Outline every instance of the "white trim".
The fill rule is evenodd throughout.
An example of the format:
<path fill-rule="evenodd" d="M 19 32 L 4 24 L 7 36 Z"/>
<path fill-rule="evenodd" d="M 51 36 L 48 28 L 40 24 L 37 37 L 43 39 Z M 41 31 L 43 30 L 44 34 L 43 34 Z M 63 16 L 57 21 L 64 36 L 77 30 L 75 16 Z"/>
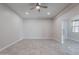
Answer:
<path fill-rule="evenodd" d="M 28 40 L 34 39 L 38 40 L 38 39 L 42 40 L 41 39 L 45 40 L 46 39 L 50 40 L 48 39 L 54 40 L 58 42 L 60 42 L 60 41 L 54 38 L 23 38 L 25 40 L 30 39 Z"/>
<path fill-rule="evenodd" d="M 22 40 L 24 39 L 22 38 L 19 39 L 7 45 L 0 49 L 0 52 L 5 49 L 9 47 Z"/>
<path fill-rule="evenodd" d="M 54 39 L 52 38 L 35 38 L 31 37 L 33 38 L 22 38 L 25 39 Z"/>

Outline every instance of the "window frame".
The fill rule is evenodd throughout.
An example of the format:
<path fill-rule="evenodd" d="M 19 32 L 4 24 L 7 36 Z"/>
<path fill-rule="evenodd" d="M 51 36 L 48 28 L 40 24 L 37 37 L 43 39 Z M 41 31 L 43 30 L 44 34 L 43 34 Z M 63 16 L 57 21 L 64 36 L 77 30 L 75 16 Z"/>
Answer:
<path fill-rule="evenodd" d="M 79 32 L 79 19 L 75 20 L 73 20 L 72 23 L 72 32 L 76 32 L 75 33 Z M 73 23 L 74 21 L 74 25 Z M 77 22 L 78 22 L 78 23 L 77 24 Z"/>

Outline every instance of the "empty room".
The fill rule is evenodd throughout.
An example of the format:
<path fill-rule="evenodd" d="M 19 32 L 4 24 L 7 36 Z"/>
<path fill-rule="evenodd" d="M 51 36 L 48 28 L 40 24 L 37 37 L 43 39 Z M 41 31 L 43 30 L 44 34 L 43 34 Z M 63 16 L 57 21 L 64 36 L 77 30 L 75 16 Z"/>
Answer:
<path fill-rule="evenodd" d="M 77 3 L 0 3 L 0 55 L 78 55 L 79 53 L 79 4 Z"/>

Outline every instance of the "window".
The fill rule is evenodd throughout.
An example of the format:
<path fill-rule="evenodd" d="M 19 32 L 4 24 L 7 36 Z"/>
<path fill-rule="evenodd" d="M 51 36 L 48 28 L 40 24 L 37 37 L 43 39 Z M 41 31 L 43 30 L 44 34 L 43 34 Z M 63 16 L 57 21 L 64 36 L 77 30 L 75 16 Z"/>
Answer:
<path fill-rule="evenodd" d="M 73 20 L 72 23 L 72 32 L 79 32 L 79 20 Z"/>

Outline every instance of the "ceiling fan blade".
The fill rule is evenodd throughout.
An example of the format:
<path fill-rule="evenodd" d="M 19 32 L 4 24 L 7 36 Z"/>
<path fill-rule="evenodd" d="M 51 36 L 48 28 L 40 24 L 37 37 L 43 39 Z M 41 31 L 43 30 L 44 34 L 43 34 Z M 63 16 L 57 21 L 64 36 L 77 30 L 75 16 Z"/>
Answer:
<path fill-rule="evenodd" d="M 43 8 L 49 8 L 46 6 L 39 6 Z"/>

